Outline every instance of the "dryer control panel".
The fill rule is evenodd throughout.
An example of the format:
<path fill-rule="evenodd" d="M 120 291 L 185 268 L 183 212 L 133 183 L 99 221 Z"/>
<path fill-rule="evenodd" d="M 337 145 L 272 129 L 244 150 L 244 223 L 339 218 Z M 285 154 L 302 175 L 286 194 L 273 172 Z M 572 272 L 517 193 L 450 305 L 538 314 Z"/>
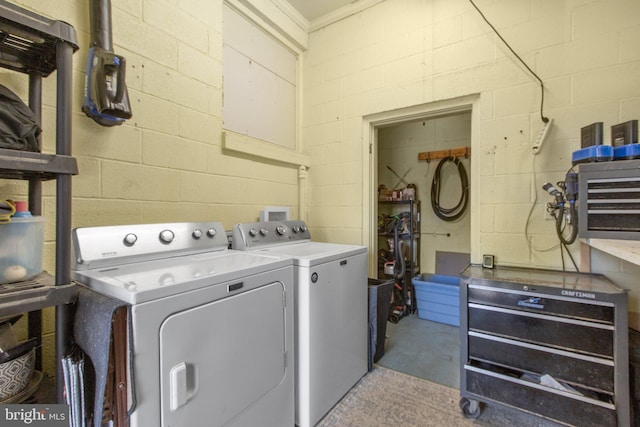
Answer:
<path fill-rule="evenodd" d="M 99 268 L 127 263 L 214 251 L 227 250 L 228 242 L 225 231 L 221 223 L 217 222 L 186 222 L 180 223 L 141 224 L 75 228 L 72 233 L 73 244 L 75 253 L 75 270 L 84 270 L 92 268 Z"/>
<path fill-rule="evenodd" d="M 247 250 L 284 244 L 289 244 L 297 242 L 309 241 L 311 238 L 308 228 L 304 221 L 293 220 L 291 221 L 270 221 L 236 224 L 233 229 L 232 234 L 232 248 L 238 250 Z"/>

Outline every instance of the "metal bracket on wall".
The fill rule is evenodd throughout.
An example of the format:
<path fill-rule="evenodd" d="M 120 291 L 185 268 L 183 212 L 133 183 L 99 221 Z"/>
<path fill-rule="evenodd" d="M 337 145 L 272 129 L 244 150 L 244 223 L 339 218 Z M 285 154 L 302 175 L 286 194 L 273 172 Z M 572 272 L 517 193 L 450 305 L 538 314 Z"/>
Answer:
<path fill-rule="evenodd" d="M 463 157 L 468 158 L 471 153 L 471 147 L 459 147 L 456 148 L 418 153 L 418 160 L 425 160 L 429 162 L 432 160 L 436 160 L 449 157 Z"/>

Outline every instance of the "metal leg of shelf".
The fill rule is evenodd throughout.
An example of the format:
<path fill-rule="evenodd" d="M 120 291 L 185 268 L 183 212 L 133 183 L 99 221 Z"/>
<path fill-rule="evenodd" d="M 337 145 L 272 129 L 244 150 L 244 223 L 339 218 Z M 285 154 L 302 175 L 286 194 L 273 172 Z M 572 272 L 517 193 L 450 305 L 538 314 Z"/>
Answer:
<path fill-rule="evenodd" d="M 42 76 L 35 72 L 29 74 L 29 107 L 34 113 L 36 122 L 42 127 Z M 28 200 L 29 209 L 33 215 L 42 215 L 42 182 L 38 179 L 29 179 L 29 202 Z M 39 310 L 28 313 L 28 330 L 29 338 L 42 337 L 42 311 Z M 40 371 L 42 370 L 42 347 L 36 348 L 36 358 L 34 368 Z M 38 142 L 41 144 L 41 137 Z"/>
<path fill-rule="evenodd" d="M 40 310 L 28 312 L 28 334 L 29 338 L 40 337 L 42 336 L 42 311 Z M 42 350 L 41 346 L 36 349 L 36 356 L 34 368 L 35 370 L 42 371 Z"/>
<path fill-rule="evenodd" d="M 72 122 L 71 118 L 72 106 L 72 61 L 73 49 L 71 45 L 63 42 L 58 42 L 56 51 L 57 71 L 57 93 L 56 150 L 57 154 L 71 155 L 71 142 Z M 71 283 L 71 175 L 59 175 L 56 181 L 56 274 L 55 285 L 62 285 Z M 58 403 L 64 403 L 64 382 L 61 365 L 61 360 L 68 352 L 70 346 L 71 328 L 71 306 L 56 306 L 56 391 Z"/>
<path fill-rule="evenodd" d="M 62 358 L 68 353 L 69 343 L 69 339 L 71 332 L 72 318 L 70 305 L 60 305 L 56 307 L 56 395 L 58 403 L 65 403 L 64 390 L 64 375 L 62 374 L 61 363 Z"/>

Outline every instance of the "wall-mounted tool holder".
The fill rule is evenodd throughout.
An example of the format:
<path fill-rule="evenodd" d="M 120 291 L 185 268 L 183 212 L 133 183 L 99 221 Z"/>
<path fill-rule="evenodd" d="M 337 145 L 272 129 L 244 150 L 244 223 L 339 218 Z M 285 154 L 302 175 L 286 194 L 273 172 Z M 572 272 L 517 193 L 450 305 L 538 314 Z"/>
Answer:
<path fill-rule="evenodd" d="M 471 147 L 460 147 L 456 148 L 418 153 L 418 160 L 426 160 L 428 163 L 432 160 L 437 160 L 449 157 L 462 157 L 469 158 L 471 154 Z"/>

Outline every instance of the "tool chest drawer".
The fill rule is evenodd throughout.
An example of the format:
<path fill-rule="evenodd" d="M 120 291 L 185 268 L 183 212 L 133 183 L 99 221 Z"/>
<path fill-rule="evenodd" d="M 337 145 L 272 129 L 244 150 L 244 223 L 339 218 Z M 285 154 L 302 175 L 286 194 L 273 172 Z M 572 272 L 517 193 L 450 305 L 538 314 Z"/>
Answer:
<path fill-rule="evenodd" d="M 582 396 L 568 392 L 554 389 L 517 378 L 510 372 L 501 372 L 488 368 L 482 368 L 471 365 L 466 367 L 464 374 L 468 391 L 482 396 L 487 399 L 514 407 L 524 409 L 554 420 L 577 426 L 616 426 L 617 420 L 615 405 L 595 398 Z"/>
<path fill-rule="evenodd" d="M 468 299 L 469 303 L 477 303 L 523 311 L 541 313 L 576 319 L 613 324 L 614 320 L 614 310 L 613 305 L 588 304 L 583 301 L 576 302 L 571 300 L 571 297 L 565 297 L 561 296 L 554 298 L 534 292 L 513 291 L 509 289 L 484 286 L 469 285 Z"/>
<path fill-rule="evenodd" d="M 546 348 L 546 347 L 475 332 L 468 332 L 469 360 L 490 361 L 497 365 L 512 367 L 521 370 L 548 374 L 560 381 L 578 384 L 588 384 L 595 389 L 610 393 L 614 392 L 614 365 L 612 360 L 573 353 L 568 351 Z"/>
<path fill-rule="evenodd" d="M 470 265 L 460 275 L 460 335 L 461 339 L 460 406 L 466 418 L 477 418 L 484 404 L 499 404 L 523 410 L 551 420 L 575 426 L 629 426 L 631 421 L 629 381 L 627 293 L 601 275 L 506 267 L 491 269 Z"/>
<path fill-rule="evenodd" d="M 470 303 L 468 307 L 469 330 L 480 331 L 558 348 L 568 348 L 579 352 L 609 357 L 613 357 L 613 326 L 586 322 L 578 320 L 550 316 Z"/>

